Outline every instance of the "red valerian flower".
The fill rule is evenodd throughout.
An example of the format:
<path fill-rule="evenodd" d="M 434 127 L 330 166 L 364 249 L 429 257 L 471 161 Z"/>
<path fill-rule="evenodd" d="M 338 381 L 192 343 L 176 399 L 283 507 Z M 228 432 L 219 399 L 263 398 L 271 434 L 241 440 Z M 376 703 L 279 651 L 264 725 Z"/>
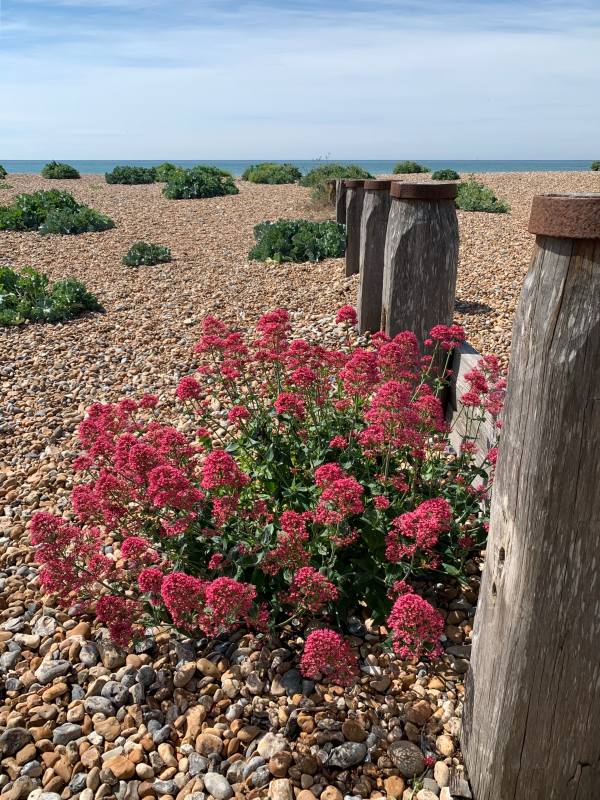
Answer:
<path fill-rule="evenodd" d="M 204 495 L 201 491 L 195 488 L 185 474 L 178 468 L 168 465 L 163 465 L 152 469 L 148 475 L 148 484 L 147 495 L 155 507 L 170 506 L 177 509 L 190 510 L 203 499 Z"/>
<path fill-rule="evenodd" d="M 214 450 L 207 455 L 202 466 L 201 486 L 205 489 L 212 490 L 219 488 L 232 489 L 239 489 L 248 483 L 249 479 L 247 475 L 241 471 L 233 457 L 228 453 L 222 450 Z"/>
<path fill-rule="evenodd" d="M 392 521 L 392 528 L 386 536 L 386 557 L 393 562 L 398 562 L 406 558 L 412 558 L 419 549 L 426 555 L 431 555 L 438 541 L 440 534 L 450 529 L 452 518 L 452 511 L 447 501 L 441 497 L 422 502 L 415 510 L 403 514 Z"/>
<path fill-rule="evenodd" d="M 96 603 L 96 615 L 99 620 L 107 625 L 110 637 L 118 646 L 126 648 L 137 631 L 142 632 L 137 622 L 142 612 L 142 605 L 137 601 L 114 595 L 102 595 Z"/>
<path fill-rule="evenodd" d="M 164 577 L 161 586 L 161 595 L 166 608 L 170 614 L 175 625 L 193 631 L 197 626 L 205 582 L 199 579 L 182 572 L 174 572 Z"/>
<path fill-rule="evenodd" d="M 277 414 L 288 414 L 299 419 L 303 418 L 306 410 L 304 400 L 298 394 L 291 392 L 281 392 L 275 400 L 274 407 Z"/>
<path fill-rule="evenodd" d="M 321 494 L 318 505 L 315 511 L 314 517 L 317 522 L 327 525 L 332 524 L 338 524 L 350 516 L 363 513 L 364 507 L 362 500 L 363 488 L 353 477 L 348 476 L 334 480 Z"/>
<path fill-rule="evenodd" d="M 393 646 L 395 651 L 401 658 L 410 659 L 426 656 L 435 657 L 441 654 L 442 650 L 440 638 L 444 631 L 444 619 L 438 611 L 420 596 L 411 592 L 402 594 L 397 598 L 387 620 L 387 624 L 392 633 Z"/>
<path fill-rule="evenodd" d="M 380 378 L 377 362 L 377 354 L 373 352 L 362 349 L 356 349 L 339 374 L 341 380 L 345 389 L 348 394 L 365 397 L 369 395 Z"/>
<path fill-rule="evenodd" d="M 284 598 L 286 604 L 296 606 L 298 613 L 302 614 L 308 612 L 317 613 L 321 611 L 326 604 L 337 599 L 338 595 L 338 588 L 321 573 L 312 567 L 308 566 L 296 571 L 289 589 Z"/>
<path fill-rule="evenodd" d="M 350 647 L 340 634 L 330 629 L 325 628 L 315 630 L 307 636 L 303 653 L 300 664 L 300 670 L 304 677 L 315 679 L 323 679 L 344 686 L 348 686 L 355 682 L 358 675 L 358 662 Z"/>
<path fill-rule="evenodd" d="M 356 311 L 351 305 L 345 305 L 339 309 L 336 316 L 336 324 L 345 323 L 352 326 L 357 324 L 357 316 Z"/>
<path fill-rule="evenodd" d="M 195 400 L 200 398 L 202 394 L 202 388 L 196 379 L 192 376 L 186 376 L 180 380 L 176 390 L 176 394 L 179 400 L 183 402 L 190 400 Z"/>
<path fill-rule="evenodd" d="M 150 601 L 152 605 L 159 605 L 161 601 L 161 592 L 164 575 L 161 569 L 157 567 L 147 567 L 140 572 L 137 580 L 140 591 L 150 595 Z"/>

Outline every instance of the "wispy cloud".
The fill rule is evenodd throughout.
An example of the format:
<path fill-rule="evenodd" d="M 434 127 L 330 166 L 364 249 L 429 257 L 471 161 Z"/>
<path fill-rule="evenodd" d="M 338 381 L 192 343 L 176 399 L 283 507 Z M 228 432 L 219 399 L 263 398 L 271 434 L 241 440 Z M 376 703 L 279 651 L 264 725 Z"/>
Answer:
<path fill-rule="evenodd" d="M 600 8 L 596 2 L 557 3 L 552 0 L 521 2 L 473 0 L 307 0 L 301 1 L 143 0 L 0 0 L 4 14 L 0 34 L 0 87 L 9 122 L 0 129 L 0 158 L 37 157 L 216 157 L 313 157 L 330 151 L 335 157 L 587 157 L 593 155 L 600 123 L 599 105 L 592 102 L 600 77 L 600 68 L 595 52 L 600 31 Z"/>

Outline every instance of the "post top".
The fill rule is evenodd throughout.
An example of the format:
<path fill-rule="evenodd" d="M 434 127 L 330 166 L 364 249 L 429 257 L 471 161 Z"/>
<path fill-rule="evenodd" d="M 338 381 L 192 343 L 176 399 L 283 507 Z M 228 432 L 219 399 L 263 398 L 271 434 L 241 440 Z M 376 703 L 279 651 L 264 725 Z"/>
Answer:
<path fill-rule="evenodd" d="M 374 179 L 370 180 L 364 180 L 364 190 L 384 190 L 389 191 L 392 183 L 392 179 Z"/>
<path fill-rule="evenodd" d="M 409 199 L 434 201 L 439 200 L 454 199 L 457 194 L 457 185 L 454 183 L 438 182 L 412 183 L 392 182 L 390 192 L 392 197 L 400 199 Z"/>
<path fill-rule="evenodd" d="M 600 193 L 554 194 L 536 195 L 533 199 L 528 229 L 530 233 L 562 238 L 593 239 L 600 239 Z"/>
<path fill-rule="evenodd" d="M 346 188 L 363 188 L 365 181 L 364 179 L 343 179 L 344 185 L 345 183 Z"/>

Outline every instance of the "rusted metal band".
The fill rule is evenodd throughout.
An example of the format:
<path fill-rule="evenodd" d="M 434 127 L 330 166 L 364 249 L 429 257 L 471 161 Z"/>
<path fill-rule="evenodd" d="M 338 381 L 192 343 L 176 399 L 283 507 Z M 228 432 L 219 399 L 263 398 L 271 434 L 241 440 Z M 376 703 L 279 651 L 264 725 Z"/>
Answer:
<path fill-rule="evenodd" d="M 412 183 L 392 182 L 390 193 L 393 198 L 404 199 L 427 200 L 432 201 L 439 200 L 454 199 L 457 194 L 457 184 L 440 182 Z"/>
<path fill-rule="evenodd" d="M 530 233 L 562 238 L 593 239 L 600 239 L 600 193 L 591 193 L 587 194 L 558 194 L 536 195 L 533 199 L 528 229 Z"/>
<path fill-rule="evenodd" d="M 380 190 L 387 191 L 391 188 L 392 180 L 390 179 L 379 179 L 375 180 L 364 180 L 364 187 L 365 191 L 370 190 Z"/>
<path fill-rule="evenodd" d="M 354 189 L 359 188 L 363 188 L 365 181 L 364 179 L 360 180 L 361 179 L 344 179 L 344 183 L 347 189 L 348 188 Z"/>

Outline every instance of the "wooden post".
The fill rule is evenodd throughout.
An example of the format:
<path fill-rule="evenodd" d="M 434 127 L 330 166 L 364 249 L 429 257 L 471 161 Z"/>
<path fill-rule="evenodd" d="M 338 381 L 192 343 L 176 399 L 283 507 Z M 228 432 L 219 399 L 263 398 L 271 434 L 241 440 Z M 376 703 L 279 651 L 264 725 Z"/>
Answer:
<path fill-rule="evenodd" d="M 344 179 L 346 191 L 346 276 L 350 276 L 359 272 L 360 246 L 360 231 L 364 194 L 364 180 L 356 180 Z"/>
<path fill-rule="evenodd" d="M 364 180 L 364 196 L 360 236 L 359 266 L 360 280 L 358 294 L 358 325 L 361 333 L 379 331 L 381 319 L 385 242 L 391 199 L 390 194 L 391 180 Z"/>
<path fill-rule="evenodd" d="M 336 198 L 335 202 L 336 208 L 336 221 L 341 224 L 346 224 L 346 188 L 344 179 L 336 179 Z"/>
<path fill-rule="evenodd" d="M 391 186 L 391 205 L 387 228 L 385 247 L 381 327 L 391 337 L 403 330 L 413 330 L 422 345 L 433 325 L 451 323 L 453 319 L 459 243 L 458 225 L 454 201 L 457 189 L 456 184 L 439 183 L 410 184 L 393 182 Z"/>
<path fill-rule="evenodd" d="M 326 181 L 326 188 L 328 197 L 328 201 L 330 205 L 335 207 L 336 203 L 337 191 L 337 182 L 334 178 Z"/>
<path fill-rule="evenodd" d="M 467 681 L 463 749 L 476 800 L 576 800 L 600 797 L 600 457 L 600 194 L 592 195 L 547 195 L 534 198 L 528 231 L 537 234 L 534 255 L 520 299 L 513 330 L 509 384 L 492 502 L 490 532 L 475 628 L 471 668 Z"/>

